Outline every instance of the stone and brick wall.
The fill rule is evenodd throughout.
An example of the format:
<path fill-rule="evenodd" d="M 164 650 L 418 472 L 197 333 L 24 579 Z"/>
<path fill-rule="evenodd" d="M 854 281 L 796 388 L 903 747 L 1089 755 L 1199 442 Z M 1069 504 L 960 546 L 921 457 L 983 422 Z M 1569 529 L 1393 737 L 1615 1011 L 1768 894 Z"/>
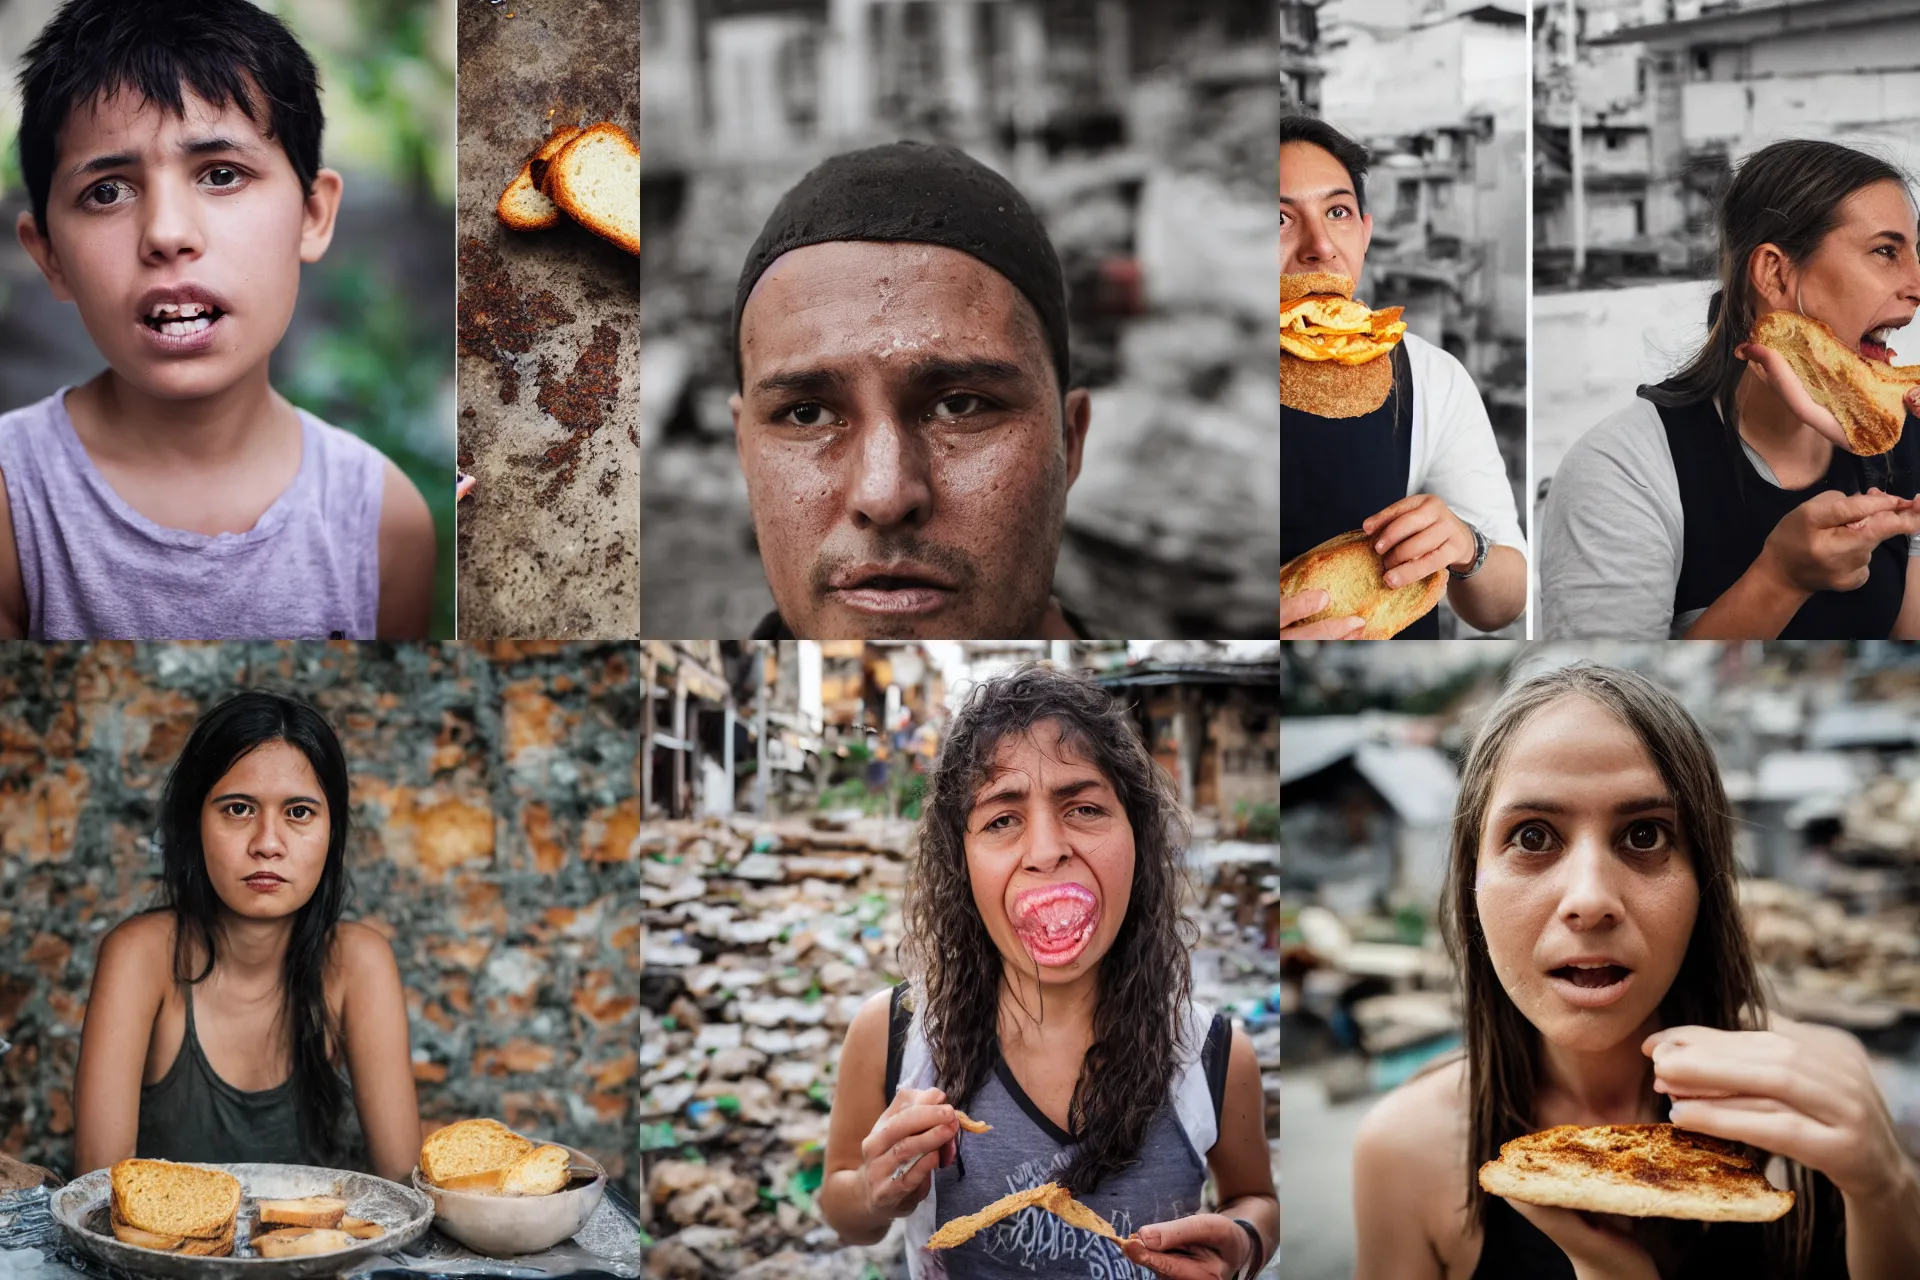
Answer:
<path fill-rule="evenodd" d="M 633 647 L 523 644 L 395 646 L 309 643 L 0 646 L 0 1037 L 14 1046 L 0 1057 L 0 1151 L 71 1173 L 74 1071 L 98 942 L 113 925 L 152 902 L 159 864 L 151 836 L 165 775 L 201 711 L 237 687 L 268 687 L 306 694 L 327 716 L 344 742 L 353 786 L 352 897 L 347 914 L 376 926 L 392 943 L 406 986 L 421 1112 L 428 1125 L 480 1114 L 596 1154 L 632 1196 L 637 1186 L 633 1118 L 638 1033 L 638 679 Z"/>

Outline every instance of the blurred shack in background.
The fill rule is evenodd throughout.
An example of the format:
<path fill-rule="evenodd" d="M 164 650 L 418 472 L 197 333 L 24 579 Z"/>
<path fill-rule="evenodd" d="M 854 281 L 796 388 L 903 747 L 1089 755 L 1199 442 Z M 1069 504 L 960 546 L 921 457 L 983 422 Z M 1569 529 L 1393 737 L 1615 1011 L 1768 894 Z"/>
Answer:
<path fill-rule="evenodd" d="M 1093 419 L 1083 472 L 1071 492 L 1056 586 L 1096 634 L 1217 637 L 1273 635 L 1278 555 L 1277 125 L 1279 96 L 1276 9 L 1270 0 L 647 0 L 643 38 L 643 413 L 644 629 L 653 636 L 745 636 L 769 607 L 726 400 L 736 390 L 728 336 L 735 285 L 748 249 L 780 196 L 825 156 L 903 137 L 954 143 L 1006 175 L 1045 221 L 1068 280 L 1075 383 L 1093 389 Z"/>

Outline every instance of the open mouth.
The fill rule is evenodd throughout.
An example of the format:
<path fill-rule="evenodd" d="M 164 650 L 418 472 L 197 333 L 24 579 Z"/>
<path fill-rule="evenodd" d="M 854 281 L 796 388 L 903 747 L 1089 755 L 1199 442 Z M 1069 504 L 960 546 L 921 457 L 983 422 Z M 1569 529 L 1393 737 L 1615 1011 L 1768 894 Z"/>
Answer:
<path fill-rule="evenodd" d="M 1893 333 L 1904 326 L 1896 323 L 1889 323 L 1869 330 L 1862 337 L 1859 344 L 1859 354 L 1865 358 L 1891 364 L 1893 353 L 1888 344 Z"/>
<path fill-rule="evenodd" d="M 1569 965 L 1550 971 L 1552 975 L 1579 987 L 1589 989 L 1602 989 L 1621 983 L 1632 971 L 1621 965 L 1606 964 L 1593 966 L 1581 965 Z"/>
<path fill-rule="evenodd" d="M 1597 959 L 1592 961 L 1578 961 L 1549 970 L 1548 975 L 1553 988 L 1563 1001 L 1577 1008 L 1598 1009 L 1611 1005 L 1623 998 L 1633 981 L 1634 973 L 1629 967 Z"/>
<path fill-rule="evenodd" d="M 170 338 L 190 338 L 211 329 L 226 313 L 217 307 L 205 303 L 187 302 L 188 303 L 156 305 L 142 317 L 142 323 L 155 333 Z"/>
<path fill-rule="evenodd" d="M 1013 917 L 1014 928 L 1023 945 L 1036 963 L 1051 967 L 1070 965 L 1085 951 L 1099 922 L 1100 912 L 1098 901 L 1090 890 L 1077 883 L 1070 882 L 1026 890 L 1015 899 Z"/>

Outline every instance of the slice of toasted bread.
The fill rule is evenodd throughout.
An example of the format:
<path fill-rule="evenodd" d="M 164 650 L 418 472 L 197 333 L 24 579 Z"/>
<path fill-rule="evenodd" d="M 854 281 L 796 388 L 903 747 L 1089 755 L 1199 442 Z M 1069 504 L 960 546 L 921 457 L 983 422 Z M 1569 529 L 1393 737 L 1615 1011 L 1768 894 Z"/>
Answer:
<path fill-rule="evenodd" d="M 1284 565 L 1280 577 L 1282 596 L 1316 589 L 1328 592 L 1329 605 L 1301 623 L 1360 616 L 1367 624 L 1353 639 L 1385 639 L 1395 635 L 1436 607 L 1446 589 L 1449 575 L 1444 568 L 1424 580 L 1391 590 L 1384 583 L 1381 557 L 1373 550 L 1366 532 L 1355 530 L 1324 542 Z"/>
<path fill-rule="evenodd" d="M 1478 1184 L 1489 1193 L 1531 1203 L 1601 1213 L 1711 1221 L 1767 1222 L 1780 1218 L 1793 1207 L 1794 1193 L 1773 1188 L 1737 1145 L 1665 1124 L 1553 1127 L 1503 1144 L 1499 1158 L 1480 1167 Z"/>
<path fill-rule="evenodd" d="M 458 1122 L 438 1130 L 426 1139 L 420 1153 L 420 1168 L 427 1180 L 438 1186 L 447 1187 L 447 1178 L 503 1170 L 534 1149 L 535 1144 L 495 1120 L 475 1119 Z"/>
<path fill-rule="evenodd" d="M 310 1196 L 299 1199 L 264 1201 L 258 1203 L 259 1220 L 263 1225 L 311 1228 L 332 1228 L 338 1226 L 345 1214 L 346 1202 L 336 1197 L 322 1196 Z"/>
<path fill-rule="evenodd" d="M 227 1172 L 159 1160 L 127 1159 L 112 1165 L 110 1180 L 113 1206 L 128 1226 L 160 1235 L 213 1239 L 231 1231 L 243 1195 L 240 1182 Z"/>
<path fill-rule="evenodd" d="M 1010 1194 L 995 1201 L 973 1214 L 955 1218 L 942 1225 L 927 1241 L 925 1248 L 935 1251 L 960 1245 L 985 1228 L 1026 1208 L 1043 1204 L 1057 1187 L 1053 1182 Z"/>
<path fill-rule="evenodd" d="M 1329 294 L 1347 298 L 1352 298 L 1354 282 L 1351 277 L 1321 272 L 1283 274 L 1281 281 L 1281 301 L 1282 305 L 1312 294 Z"/>
<path fill-rule="evenodd" d="M 433 1184 L 443 1190 L 483 1194 L 499 1194 L 508 1168 L 497 1168 L 467 1174 L 450 1176 Z"/>
<path fill-rule="evenodd" d="M 972 1118 L 962 1111 L 956 1110 L 956 1118 L 961 1128 L 969 1132 L 978 1133 L 983 1133 L 991 1131 L 992 1125 Z"/>
<path fill-rule="evenodd" d="M 522 1157 L 505 1171 L 500 1184 L 501 1193 L 509 1196 L 548 1195 L 562 1190 L 569 1180 L 571 1155 L 565 1148 L 546 1144 Z"/>
<path fill-rule="evenodd" d="M 1791 312 L 1773 311 L 1763 316 L 1752 331 L 1751 340 L 1781 353 L 1812 398 L 1834 415 L 1846 433 L 1849 451 L 1859 455 L 1884 454 L 1898 443 L 1907 415 L 1903 396 L 1920 381 L 1920 366 L 1895 366 L 1864 358 L 1822 321 Z"/>
<path fill-rule="evenodd" d="M 578 127 L 569 125 L 556 129 L 522 168 L 502 194 L 497 204 L 497 216 L 504 225 L 517 230 L 543 230 L 556 225 L 561 218 L 560 210 L 541 189 L 542 180 L 551 161 L 565 145 L 581 132 Z"/>
<path fill-rule="evenodd" d="M 222 1235 L 212 1239 L 184 1238 L 177 1252 L 185 1256 L 228 1257 L 233 1254 L 235 1242 L 235 1230 L 231 1223 Z"/>
<path fill-rule="evenodd" d="M 640 253 L 640 150 L 622 128 L 610 122 L 592 126 L 568 142 L 548 166 L 543 190 L 559 208 L 584 227 L 634 254 Z"/>
<path fill-rule="evenodd" d="M 377 1222 L 348 1215 L 342 1218 L 338 1225 L 338 1229 L 359 1240 L 377 1239 L 386 1233 L 386 1228 Z"/>
<path fill-rule="evenodd" d="M 127 1224 L 116 1211 L 110 1218 L 111 1230 L 116 1239 L 125 1244 L 166 1252 L 176 1252 L 187 1238 L 176 1235 L 164 1235 L 142 1230 Z"/>
<path fill-rule="evenodd" d="M 1110 1222 L 1088 1207 L 1074 1199 L 1067 1188 L 1055 1185 L 1052 1193 L 1043 1204 L 1047 1210 L 1077 1228 L 1093 1232 L 1117 1242 L 1121 1239 Z"/>
<path fill-rule="evenodd" d="M 351 1247 L 356 1243 L 355 1238 L 337 1229 L 317 1229 L 285 1228 L 252 1238 L 252 1248 L 263 1258 L 280 1258 L 324 1254 Z"/>
<path fill-rule="evenodd" d="M 1335 360 L 1304 360 L 1283 349 L 1280 361 L 1280 396 L 1283 409 L 1334 419 L 1360 417 L 1381 407 L 1394 387 L 1394 370 L 1389 348 L 1376 357 L 1359 364 L 1348 364 Z"/>

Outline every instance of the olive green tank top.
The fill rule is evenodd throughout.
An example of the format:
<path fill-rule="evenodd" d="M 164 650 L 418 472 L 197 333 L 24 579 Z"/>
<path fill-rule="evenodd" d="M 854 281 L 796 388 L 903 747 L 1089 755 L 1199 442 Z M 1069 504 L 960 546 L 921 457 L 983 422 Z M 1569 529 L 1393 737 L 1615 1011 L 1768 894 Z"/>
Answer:
<path fill-rule="evenodd" d="M 249 1092 L 236 1089 L 216 1074 L 201 1048 L 195 1025 L 192 986 L 185 987 L 186 1026 L 183 1043 L 170 1069 L 160 1081 L 141 1089 L 136 1155 L 185 1162 L 253 1162 L 324 1166 L 328 1162 L 308 1149 L 301 1138 L 292 1078 L 271 1089 Z"/>

